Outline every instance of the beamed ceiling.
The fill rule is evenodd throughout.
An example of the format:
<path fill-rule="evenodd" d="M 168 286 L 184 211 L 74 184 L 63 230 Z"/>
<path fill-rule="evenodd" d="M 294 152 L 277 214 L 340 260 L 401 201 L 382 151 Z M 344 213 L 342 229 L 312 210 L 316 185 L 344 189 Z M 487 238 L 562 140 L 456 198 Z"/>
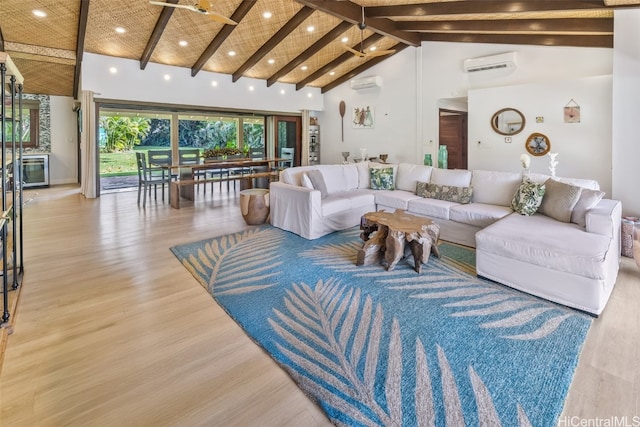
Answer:
<path fill-rule="evenodd" d="M 243 0 L 211 0 L 211 7 L 216 13 L 232 19 L 237 25 L 224 24 L 202 14 L 186 9 L 153 5 L 147 0 L 0 0 L 0 50 L 8 53 L 25 78 L 24 92 L 77 97 L 83 54 L 87 52 L 136 60 L 143 71 L 149 62 L 189 68 L 192 76 L 204 71 L 230 74 L 234 82 L 244 77 L 262 79 L 269 86 L 276 82 L 295 84 L 298 90 L 306 86 L 320 87 L 325 92 L 393 55 L 358 57 L 346 50 L 345 45 L 359 51 L 371 49 L 400 51 L 418 46 L 424 41 L 510 44 L 612 48 L 613 44 L 613 7 L 638 7 L 640 0 L 530 0 L 526 1 L 482 0 L 453 1 L 449 0 Z M 170 4 L 197 5 L 199 0 L 163 0 Z M 46 12 L 44 19 L 33 15 L 36 9 Z M 362 32 L 359 27 L 363 10 L 366 27 Z M 125 28 L 125 33 L 116 33 L 116 27 Z M 272 13 L 270 18 L 264 18 L 265 11 Z"/>

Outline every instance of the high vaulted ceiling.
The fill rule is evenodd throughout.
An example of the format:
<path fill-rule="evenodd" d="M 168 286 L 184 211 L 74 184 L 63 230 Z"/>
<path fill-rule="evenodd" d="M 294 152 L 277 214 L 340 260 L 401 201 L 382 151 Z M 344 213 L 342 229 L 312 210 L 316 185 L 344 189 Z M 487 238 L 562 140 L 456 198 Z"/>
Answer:
<path fill-rule="evenodd" d="M 639 6 L 640 0 L 530 0 L 526 1 L 480 0 L 210 0 L 212 9 L 239 24 L 229 25 L 188 9 L 153 5 L 147 0 L 0 0 L 0 50 L 8 53 L 25 78 L 24 92 L 76 97 L 83 56 L 86 52 L 137 60 L 142 70 L 150 62 L 189 68 L 193 77 L 204 70 L 233 75 L 233 82 L 243 77 L 262 78 L 267 86 L 276 82 L 293 83 L 298 90 L 307 85 L 328 90 L 394 54 L 360 58 L 345 50 L 345 45 L 358 51 L 370 49 L 399 51 L 418 46 L 422 41 L 463 42 L 595 47 L 613 47 L 613 7 Z M 198 4 L 200 0 L 159 0 L 184 6 Z M 42 18 L 34 16 L 33 10 L 41 10 L 48 15 Z M 366 28 L 362 31 L 358 28 L 363 12 Z M 117 26 L 125 29 L 123 33 L 116 32 Z M 263 17 L 266 12 L 272 13 L 270 18 Z"/>

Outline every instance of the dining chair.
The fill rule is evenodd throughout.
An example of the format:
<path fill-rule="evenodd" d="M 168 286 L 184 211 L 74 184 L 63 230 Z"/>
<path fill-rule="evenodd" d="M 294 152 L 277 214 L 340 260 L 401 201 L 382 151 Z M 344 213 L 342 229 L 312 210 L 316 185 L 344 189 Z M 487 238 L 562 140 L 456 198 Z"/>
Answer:
<path fill-rule="evenodd" d="M 280 157 L 288 160 L 285 160 L 280 163 L 281 165 L 281 169 L 294 166 L 293 165 L 295 148 L 284 147 L 282 148 L 281 149 L 281 155 Z"/>
<path fill-rule="evenodd" d="M 169 202 L 170 200 L 170 182 L 171 180 L 169 175 L 153 175 L 149 167 L 148 166 L 146 154 L 143 152 L 136 152 L 136 158 L 138 173 L 138 194 L 137 203 L 140 204 L 140 197 L 143 193 L 143 200 L 142 204 L 144 208 L 146 205 L 147 192 L 151 195 L 151 188 L 153 187 L 156 201 L 157 199 L 157 186 L 161 184 L 162 190 L 162 200 L 164 201 L 165 198 L 164 193 L 165 184 L 167 184 Z"/>
<path fill-rule="evenodd" d="M 172 157 L 171 150 L 147 150 L 148 165 L 151 172 L 152 176 L 165 175 L 170 175 L 173 180 L 177 180 L 177 174 L 172 174 L 169 168 L 172 164 Z"/>
<path fill-rule="evenodd" d="M 191 148 L 187 149 L 179 149 L 179 164 L 181 165 L 200 164 L 200 149 L 196 148 Z M 207 171 L 205 170 L 193 170 L 193 179 L 206 179 Z M 204 185 L 204 191 L 206 194 L 206 185 Z"/>

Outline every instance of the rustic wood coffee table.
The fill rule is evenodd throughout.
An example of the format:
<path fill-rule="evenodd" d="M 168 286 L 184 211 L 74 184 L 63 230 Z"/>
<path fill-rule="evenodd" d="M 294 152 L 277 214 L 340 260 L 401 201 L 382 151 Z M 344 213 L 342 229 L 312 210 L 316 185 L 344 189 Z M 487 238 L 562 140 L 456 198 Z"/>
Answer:
<path fill-rule="evenodd" d="M 358 252 L 356 265 L 367 265 L 379 263 L 383 256 L 387 264 L 387 271 L 393 270 L 399 260 L 406 256 L 405 249 L 409 249 L 415 260 L 414 268 L 417 273 L 421 272 L 422 265 L 428 261 L 431 252 L 440 257 L 438 247 L 439 227 L 429 219 L 409 214 L 399 209 L 392 213 L 382 211 L 367 213 L 362 217 L 360 227 L 362 231 L 360 236 L 364 242 L 363 246 Z M 375 233 L 370 239 L 370 234 Z"/>

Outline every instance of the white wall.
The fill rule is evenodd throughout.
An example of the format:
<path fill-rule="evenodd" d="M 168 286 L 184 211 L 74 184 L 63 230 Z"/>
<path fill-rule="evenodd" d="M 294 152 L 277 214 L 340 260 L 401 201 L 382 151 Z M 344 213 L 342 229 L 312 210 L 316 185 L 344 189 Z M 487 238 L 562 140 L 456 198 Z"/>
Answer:
<path fill-rule="evenodd" d="M 418 49 L 408 48 L 390 58 L 371 68 L 361 76 L 384 75 L 382 87 L 356 91 L 351 89 L 348 82 L 326 93 L 324 101 L 325 110 L 317 113 L 320 127 L 320 139 L 321 163 L 338 163 L 342 161 L 341 151 L 349 151 L 352 157 L 359 157 L 361 148 L 366 148 L 368 155 L 376 156 L 388 152 L 390 162 L 415 162 L 415 156 L 418 106 L 416 97 L 417 71 L 415 66 Z M 374 108 L 375 121 L 373 129 L 353 128 L 352 121 L 353 108 L 370 106 Z M 339 112 L 339 104 L 343 99 L 346 104 L 346 113 L 344 117 L 344 143 L 341 139 L 341 120 Z"/>
<path fill-rule="evenodd" d="M 296 85 L 277 83 L 267 88 L 265 80 L 242 78 L 233 84 L 229 75 L 200 71 L 195 77 L 191 77 L 191 69 L 149 63 L 144 70 L 140 69 L 139 61 L 86 53 L 82 65 L 82 89 L 95 92 L 95 100 L 105 99 L 124 100 L 194 106 L 290 113 L 298 113 L 302 110 L 323 110 L 323 98 L 318 88 L 306 88 L 299 91 L 294 90 Z M 116 73 L 110 73 L 110 67 L 115 67 Z M 165 75 L 170 76 L 170 80 L 165 80 Z M 211 86 L 215 80 L 218 86 Z"/>
<path fill-rule="evenodd" d="M 611 75 L 576 79 L 471 90 L 468 94 L 469 126 L 469 169 L 520 171 L 520 154 L 526 153 L 525 144 L 529 134 L 539 132 L 549 137 L 552 152 L 557 152 L 558 165 L 556 172 L 558 176 L 596 179 L 600 184 L 601 188 L 611 198 L 611 100 L 612 80 Z M 505 107 L 513 107 L 522 112 L 527 120 L 523 132 L 511 137 L 512 143 L 505 143 L 505 136 L 495 133 L 490 124 L 493 113 Z M 581 123 L 564 123 L 563 107 L 572 99 L 580 105 Z M 531 171 L 548 174 L 549 156 L 536 157 L 532 156 Z M 544 121 L 538 124 L 535 117 L 542 117 Z"/>
<path fill-rule="evenodd" d="M 50 185 L 76 183 L 78 174 L 77 165 L 77 154 L 78 150 L 77 131 L 77 116 L 73 109 L 73 98 L 60 96 L 50 96 L 51 120 L 51 152 L 49 156 L 50 180 Z"/>
<path fill-rule="evenodd" d="M 636 9 L 621 9 L 614 11 L 614 62 L 613 85 L 613 168 L 612 172 L 613 192 L 613 198 L 622 200 L 623 215 L 640 216 L 640 191 L 637 186 L 640 181 L 640 133 L 639 129 L 640 109 L 640 10 Z"/>

